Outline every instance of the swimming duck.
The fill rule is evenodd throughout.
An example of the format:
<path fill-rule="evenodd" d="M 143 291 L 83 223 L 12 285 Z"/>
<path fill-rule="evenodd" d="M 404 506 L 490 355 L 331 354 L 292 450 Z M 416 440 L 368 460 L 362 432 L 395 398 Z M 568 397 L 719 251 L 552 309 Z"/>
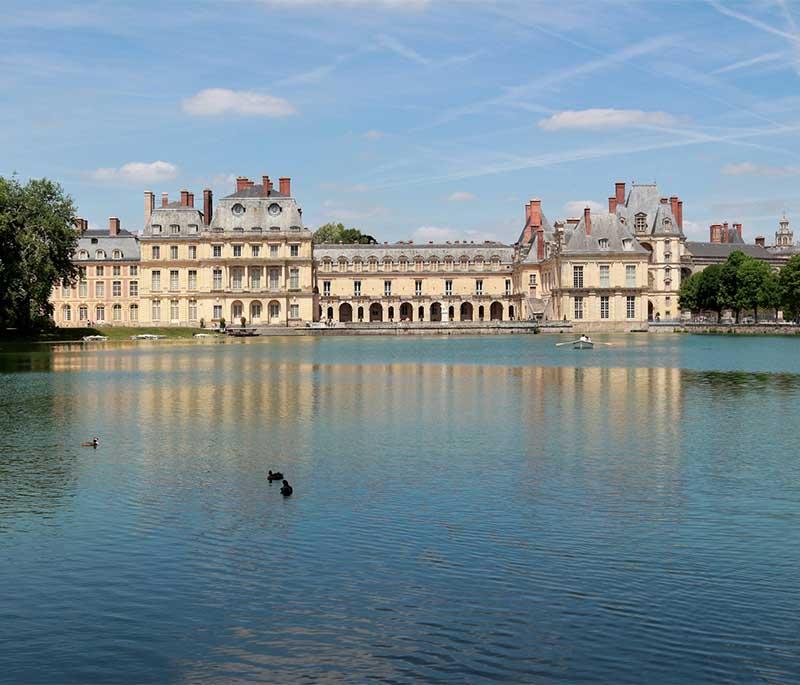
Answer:
<path fill-rule="evenodd" d="M 83 448 L 84 447 L 90 447 L 97 448 L 99 444 L 98 438 L 97 437 L 93 437 L 91 441 L 86 442 L 82 443 Z"/>
<path fill-rule="evenodd" d="M 287 480 L 282 480 L 283 484 L 280 491 L 283 496 L 286 497 L 292 495 L 294 489 L 289 484 Z"/>
<path fill-rule="evenodd" d="M 268 471 L 268 481 L 271 482 L 277 480 L 282 480 L 284 477 L 282 473 L 280 472 L 274 472 L 273 474 L 272 470 Z"/>

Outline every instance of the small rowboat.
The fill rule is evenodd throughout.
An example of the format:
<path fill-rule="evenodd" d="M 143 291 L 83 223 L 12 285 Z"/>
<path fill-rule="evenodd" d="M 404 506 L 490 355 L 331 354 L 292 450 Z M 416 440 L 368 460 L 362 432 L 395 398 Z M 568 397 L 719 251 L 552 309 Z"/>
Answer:
<path fill-rule="evenodd" d="M 582 350 L 590 350 L 594 348 L 595 344 L 606 345 L 612 345 L 612 343 L 606 343 L 602 342 L 596 343 L 587 335 L 583 335 L 577 340 L 557 343 L 556 346 L 572 345 L 573 349 Z"/>
<path fill-rule="evenodd" d="M 108 340 L 107 336 L 97 335 L 88 335 L 81 338 L 85 342 L 103 342 Z"/>

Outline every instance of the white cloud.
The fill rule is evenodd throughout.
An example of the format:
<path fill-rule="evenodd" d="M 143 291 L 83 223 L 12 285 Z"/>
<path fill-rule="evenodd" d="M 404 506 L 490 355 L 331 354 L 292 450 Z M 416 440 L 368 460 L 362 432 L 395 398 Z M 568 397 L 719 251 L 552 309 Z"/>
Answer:
<path fill-rule="evenodd" d="M 538 122 L 540 128 L 551 131 L 567 129 L 603 129 L 620 128 L 636 126 L 670 126 L 676 123 L 676 118 L 667 113 L 659 111 L 648 112 L 640 110 L 606 109 L 597 108 L 582 110 L 562 111 Z"/>
<path fill-rule="evenodd" d="M 228 114 L 234 114 L 246 116 L 283 117 L 296 113 L 295 108 L 286 100 L 282 98 L 252 91 L 237 91 L 220 88 L 205 89 L 190 97 L 183 100 L 182 105 L 183 111 L 191 115 L 200 116 L 218 116 Z"/>
<path fill-rule="evenodd" d="M 458 191 L 451 194 L 448 198 L 450 201 L 457 202 L 461 202 L 470 201 L 475 199 L 475 195 L 469 192 L 462 191 Z"/>
<path fill-rule="evenodd" d="M 593 213 L 608 212 L 608 207 L 597 202 L 589 200 L 573 200 L 566 203 L 565 202 L 564 209 L 565 214 L 570 217 L 582 216 L 583 214 L 584 208 L 589 207 Z"/>
<path fill-rule="evenodd" d="M 452 242 L 459 240 L 468 242 L 472 241 L 479 243 L 489 239 L 493 241 L 497 239 L 494 233 L 475 230 L 461 230 L 449 227 L 445 227 L 429 225 L 430 226 L 421 226 L 412 232 L 412 237 L 415 242 L 426 243 L 431 241 L 435 243 Z"/>
<path fill-rule="evenodd" d="M 137 183 L 158 182 L 175 178 L 178 172 L 178 167 L 171 163 L 159 160 L 151 163 L 137 162 L 131 162 L 116 168 L 99 168 L 90 173 L 90 177 L 95 180 L 104 182 Z"/>
<path fill-rule="evenodd" d="M 800 167 L 792 167 L 788 166 L 782 167 L 777 167 L 764 165 L 760 165 L 749 162 L 726 164 L 722 169 L 723 175 L 736 176 L 744 175 L 765 176 L 787 176 L 800 174 Z"/>
<path fill-rule="evenodd" d="M 385 136 L 385 133 L 377 130 L 368 130 L 364 135 L 365 138 L 372 140 L 376 140 L 381 138 Z"/>

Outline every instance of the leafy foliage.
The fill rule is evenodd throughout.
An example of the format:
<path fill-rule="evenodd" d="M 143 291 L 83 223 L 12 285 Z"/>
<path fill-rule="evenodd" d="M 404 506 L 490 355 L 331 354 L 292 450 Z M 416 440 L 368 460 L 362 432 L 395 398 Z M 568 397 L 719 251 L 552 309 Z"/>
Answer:
<path fill-rule="evenodd" d="M 781 302 L 785 310 L 791 318 L 796 319 L 800 314 L 800 255 L 794 255 L 782 268 L 779 275 L 779 282 L 781 297 Z"/>
<path fill-rule="evenodd" d="M 363 233 L 359 230 L 354 228 L 347 228 L 341 223 L 326 223 L 318 228 L 314 233 L 313 240 L 315 244 L 324 243 L 367 244 L 376 244 L 377 242 L 373 236 Z"/>
<path fill-rule="evenodd" d="M 49 325 L 52 307 L 48 301 L 53 288 L 60 284 L 72 284 L 77 276 L 77 269 L 71 260 L 79 237 L 74 227 L 75 208 L 71 199 L 58 184 L 46 179 L 32 180 L 23 185 L 14 177 L 7 179 L 0 177 L 0 328 L 17 328 L 23 331 L 29 331 Z"/>

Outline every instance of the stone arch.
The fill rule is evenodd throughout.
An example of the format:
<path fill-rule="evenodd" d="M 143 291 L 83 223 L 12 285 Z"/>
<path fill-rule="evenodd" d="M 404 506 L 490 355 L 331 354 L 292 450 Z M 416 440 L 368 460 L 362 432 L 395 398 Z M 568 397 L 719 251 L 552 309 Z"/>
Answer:
<path fill-rule="evenodd" d="M 230 322 L 232 323 L 236 322 L 237 324 L 244 314 L 244 308 L 243 304 L 240 300 L 236 300 L 231 303 L 231 309 Z"/>
<path fill-rule="evenodd" d="M 348 303 L 342 303 L 339 308 L 339 322 L 352 322 L 353 318 L 353 311 L 352 306 Z"/>
<path fill-rule="evenodd" d="M 251 323 L 259 323 L 262 317 L 263 311 L 262 304 L 260 300 L 255 300 L 250 303 L 250 319 Z"/>
<path fill-rule="evenodd" d="M 484 305 L 479 305 L 478 310 L 478 320 L 482 322 L 485 318 L 485 309 Z"/>
<path fill-rule="evenodd" d="M 653 321 L 654 317 L 654 306 L 652 301 L 648 300 L 647 309 L 647 317 L 648 321 Z"/>
<path fill-rule="evenodd" d="M 333 306 L 328 306 L 327 308 L 326 315 L 328 320 L 330 321 L 334 319 L 334 310 Z"/>
<path fill-rule="evenodd" d="M 413 307 L 409 302 L 401 303 L 399 311 L 401 321 L 413 321 Z"/>
<path fill-rule="evenodd" d="M 357 317 L 359 322 L 363 322 L 364 318 L 364 310 L 363 306 L 359 306 L 357 310 Z"/>
<path fill-rule="evenodd" d="M 452 321 L 455 320 L 455 307 L 451 304 L 448 308 L 448 321 Z"/>
<path fill-rule="evenodd" d="M 421 304 L 418 308 L 418 320 L 420 321 L 424 321 L 425 319 L 425 307 Z"/>
<path fill-rule="evenodd" d="M 387 311 L 387 315 L 390 322 L 394 320 L 394 308 L 393 306 L 389 306 Z"/>
<path fill-rule="evenodd" d="M 503 321 L 503 305 L 499 302 L 496 301 L 491 304 L 490 309 L 490 319 L 494 320 Z"/>
<path fill-rule="evenodd" d="M 430 320 L 433 322 L 440 322 L 442 319 L 442 310 L 441 303 L 437 302 L 433 302 L 430 307 Z"/>
<path fill-rule="evenodd" d="M 463 302 L 460 307 L 460 321 L 473 321 L 473 305 L 469 302 Z"/>
<path fill-rule="evenodd" d="M 514 320 L 515 318 L 515 312 L 514 307 L 513 305 L 509 305 L 508 310 L 508 314 L 509 320 Z"/>
<path fill-rule="evenodd" d="M 375 302 L 370 305 L 369 310 L 369 322 L 381 322 L 383 319 L 383 306 L 379 303 Z"/>
<path fill-rule="evenodd" d="M 274 324 L 280 322 L 281 311 L 281 307 L 280 303 L 276 300 L 271 300 L 268 305 L 268 317 L 269 323 Z"/>

